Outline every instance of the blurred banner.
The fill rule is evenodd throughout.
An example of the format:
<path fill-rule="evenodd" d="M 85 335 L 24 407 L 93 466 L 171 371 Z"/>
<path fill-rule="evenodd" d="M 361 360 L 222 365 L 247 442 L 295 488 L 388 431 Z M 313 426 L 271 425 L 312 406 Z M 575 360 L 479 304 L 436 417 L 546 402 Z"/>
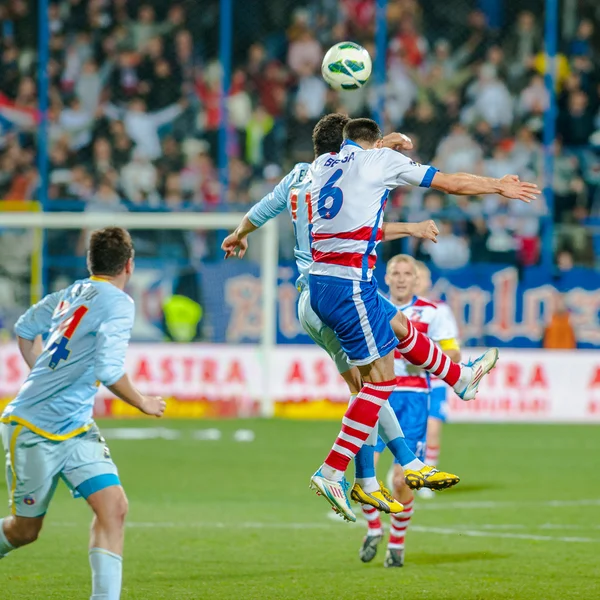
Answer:
<path fill-rule="evenodd" d="M 549 278 L 543 267 L 530 267 L 520 271 L 513 267 L 475 264 L 455 271 L 434 272 L 433 298 L 447 301 L 458 320 L 463 346 L 483 346 L 540 347 L 545 328 L 557 306 L 567 306 L 579 348 L 600 348 L 600 293 L 600 272 L 576 268 Z M 201 265 L 196 273 L 198 278 L 194 296 L 202 308 L 202 316 L 195 341 L 209 341 L 219 343 L 257 343 L 262 329 L 262 294 L 258 265 L 253 271 L 246 262 L 229 262 Z M 129 291 L 138 306 L 134 337 L 139 340 L 164 341 L 163 302 L 173 288 L 176 277 L 157 269 L 138 269 Z M 277 344 L 308 344 L 312 342 L 299 325 L 296 308 L 298 293 L 294 286 L 297 273 L 294 263 L 281 263 L 279 271 Z M 385 292 L 384 267 L 376 271 L 379 283 Z"/>
<path fill-rule="evenodd" d="M 174 417 L 235 417 L 260 415 L 266 379 L 274 399 L 273 415 L 286 418 L 342 418 L 348 399 L 348 391 L 330 359 L 318 348 L 306 346 L 287 346 L 278 348 L 264 378 L 259 348 L 251 345 L 159 344 L 133 344 L 128 355 L 127 368 L 136 385 L 145 393 L 162 395 L 169 398 L 168 415 Z M 600 357 L 597 352 L 581 351 L 503 350 L 497 367 L 483 383 L 476 400 L 465 403 L 451 393 L 449 419 L 458 422 L 551 422 L 600 423 Z M 28 372 L 15 344 L 0 345 L 0 401 L 3 405 L 15 395 Z M 99 388 L 96 416 L 137 416 L 138 412 L 125 404 L 112 398 L 106 389 Z M 576 373 L 577 378 L 565 377 L 565 373 Z M 480 351 L 473 348 L 473 356 Z"/>

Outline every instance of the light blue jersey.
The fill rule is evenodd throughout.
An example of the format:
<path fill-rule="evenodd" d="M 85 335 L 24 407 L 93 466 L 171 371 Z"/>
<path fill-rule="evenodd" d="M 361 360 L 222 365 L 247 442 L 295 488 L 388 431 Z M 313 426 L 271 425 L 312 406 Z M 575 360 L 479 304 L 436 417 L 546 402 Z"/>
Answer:
<path fill-rule="evenodd" d="M 311 220 L 310 216 L 311 206 L 310 192 L 311 182 L 308 175 L 310 165 L 306 163 L 297 163 L 293 169 L 275 188 L 272 192 L 260 200 L 248 213 L 248 217 L 252 224 L 259 227 L 280 214 L 287 207 L 293 222 L 295 237 L 295 245 L 294 254 L 300 275 L 296 283 L 298 289 L 302 289 L 308 285 L 308 272 L 313 261 L 311 250 Z"/>
<path fill-rule="evenodd" d="M 32 340 L 37 336 L 48 334 L 43 350 L 17 396 L 6 408 L 0 420 L 5 423 L 17 423 L 46 438 L 59 441 L 68 439 L 91 428 L 95 393 L 100 383 L 109 386 L 117 382 L 125 373 L 125 357 L 134 321 L 134 302 L 129 296 L 108 281 L 93 277 L 76 282 L 64 290 L 49 295 L 28 310 L 16 323 L 15 332 L 21 338 Z"/>

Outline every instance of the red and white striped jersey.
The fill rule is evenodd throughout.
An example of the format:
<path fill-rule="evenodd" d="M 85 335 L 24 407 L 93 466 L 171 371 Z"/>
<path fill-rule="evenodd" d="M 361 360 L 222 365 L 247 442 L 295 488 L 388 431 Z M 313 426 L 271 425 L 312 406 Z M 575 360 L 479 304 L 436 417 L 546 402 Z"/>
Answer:
<path fill-rule="evenodd" d="M 445 351 L 451 349 L 460 349 L 458 338 L 459 334 L 458 324 L 447 302 L 441 301 L 434 301 L 440 314 L 440 318 L 444 320 L 448 325 L 448 331 L 454 331 L 455 335 L 442 341 L 446 342 L 445 344 L 441 344 L 441 348 Z M 436 377 L 431 376 L 431 387 L 449 387 L 443 380 Z"/>
<path fill-rule="evenodd" d="M 389 149 L 364 150 L 354 142 L 346 141 L 339 152 L 320 156 L 311 164 L 312 252 L 313 263 L 309 274 L 364 281 L 370 281 L 376 260 L 376 246 L 382 238 L 383 213 L 389 191 L 397 187 L 408 185 L 429 187 L 436 172 L 435 168 L 418 164 L 400 153 Z"/>
<path fill-rule="evenodd" d="M 451 311 L 439 310 L 440 305 L 420 297 L 415 296 L 409 304 L 398 307 L 412 323 L 417 330 L 425 335 L 435 342 L 439 343 L 446 340 L 456 339 L 458 334 L 455 321 L 447 318 Z M 397 390 L 402 391 L 419 391 L 426 392 L 430 389 L 429 376 L 425 371 L 411 365 L 398 350 L 396 350 L 394 367 L 397 380 Z"/>

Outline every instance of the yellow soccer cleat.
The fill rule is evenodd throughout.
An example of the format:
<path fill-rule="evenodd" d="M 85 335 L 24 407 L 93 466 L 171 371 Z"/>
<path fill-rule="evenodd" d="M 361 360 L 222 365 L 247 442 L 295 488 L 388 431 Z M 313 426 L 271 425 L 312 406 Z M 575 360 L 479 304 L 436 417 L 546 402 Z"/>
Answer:
<path fill-rule="evenodd" d="M 421 470 L 412 470 L 406 469 L 404 472 L 406 484 L 413 490 L 418 490 L 424 487 L 433 490 L 441 490 L 449 488 L 459 483 L 460 479 L 457 475 L 437 470 L 434 466 L 425 465 Z"/>
<path fill-rule="evenodd" d="M 404 510 L 404 506 L 396 500 L 384 486 L 380 480 L 380 489 L 374 492 L 369 493 L 365 492 L 359 484 L 355 483 L 351 491 L 351 497 L 355 502 L 372 506 L 382 512 L 394 514 L 400 513 Z"/>

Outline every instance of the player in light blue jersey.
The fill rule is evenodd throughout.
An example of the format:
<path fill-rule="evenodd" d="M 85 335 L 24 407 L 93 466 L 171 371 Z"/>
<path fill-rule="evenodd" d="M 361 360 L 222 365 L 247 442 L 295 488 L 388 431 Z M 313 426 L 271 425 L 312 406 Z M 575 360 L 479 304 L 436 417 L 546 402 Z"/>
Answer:
<path fill-rule="evenodd" d="M 92 573 L 92 600 L 118 600 L 121 592 L 123 540 L 127 500 L 109 451 L 92 417 L 95 395 L 99 385 L 103 384 L 119 398 L 146 414 L 162 417 L 166 403 L 159 397 L 145 396 L 135 389 L 124 369 L 126 353 L 134 320 L 134 302 L 123 290 L 134 270 L 134 253 L 130 234 L 122 228 L 113 227 L 92 232 L 87 264 L 91 276 L 45 298 L 26 312 L 15 325 L 20 352 L 32 370 L 16 397 L 6 408 L 0 419 L 0 432 L 6 456 L 6 474 L 11 515 L 0 520 L 0 560 L 14 549 L 34 542 L 40 533 L 46 512 L 60 479 L 71 489 L 74 497 L 84 497 L 94 512 L 91 533 L 89 556 Z M 47 336 L 42 346 L 41 336 Z"/>
<path fill-rule="evenodd" d="M 300 276 L 297 281 L 300 297 L 298 305 L 298 317 L 303 328 L 312 339 L 332 357 L 338 370 L 348 385 L 352 401 L 362 386 L 361 378 L 357 368 L 351 366 L 333 330 L 324 325 L 311 308 L 308 284 L 308 273 L 313 261 L 310 242 L 311 234 L 311 214 L 309 164 L 300 162 L 273 190 L 251 209 L 234 232 L 226 238 L 222 246 L 227 258 L 234 255 L 243 256 L 248 248 L 247 236 L 286 209 L 292 218 L 296 240 L 295 255 Z M 393 410 L 385 403 L 380 414 L 381 434 L 398 460 L 412 475 L 410 485 L 418 490 L 421 485 L 437 489 L 448 486 L 448 481 L 459 482 L 457 477 L 425 466 L 406 445 L 402 431 Z M 401 505 L 394 501 L 385 488 L 376 482 L 373 469 L 364 469 L 362 462 L 357 468 L 357 481 L 352 496 L 356 501 L 369 504 L 385 512 L 397 511 Z M 344 115 L 332 114 L 323 118 L 316 127 L 313 136 L 316 155 L 338 151 L 343 139 L 343 127 L 350 119 Z M 384 223 L 384 240 L 391 240 L 410 235 L 435 240 L 437 229 L 432 220 L 417 224 L 395 223 Z M 391 147 L 401 144 L 410 144 L 409 140 L 400 134 L 392 134 L 386 137 L 386 142 Z M 361 487 L 367 477 L 374 481 L 373 489 L 367 492 Z M 377 435 L 375 431 L 371 443 L 376 444 Z M 427 473 L 418 473 L 423 468 L 430 469 Z"/>

